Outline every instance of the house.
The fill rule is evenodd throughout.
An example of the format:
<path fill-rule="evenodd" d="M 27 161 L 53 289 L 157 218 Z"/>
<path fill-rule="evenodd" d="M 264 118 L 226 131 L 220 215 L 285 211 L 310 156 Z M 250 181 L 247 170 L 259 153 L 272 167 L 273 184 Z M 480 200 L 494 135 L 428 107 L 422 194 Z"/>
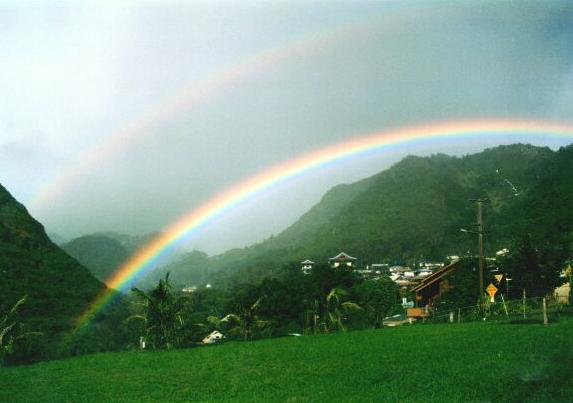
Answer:
<path fill-rule="evenodd" d="M 210 334 L 203 339 L 201 343 L 204 344 L 213 344 L 222 342 L 225 337 L 223 334 L 216 330 Z"/>
<path fill-rule="evenodd" d="M 571 290 L 571 283 L 567 282 L 554 290 L 554 296 L 558 303 L 567 304 L 568 304 Z"/>
<path fill-rule="evenodd" d="M 440 269 L 445 266 L 445 264 L 441 262 L 435 262 L 423 261 L 425 262 L 420 262 L 418 263 L 418 267 L 420 270 L 424 269 L 426 270 L 435 271 Z"/>
<path fill-rule="evenodd" d="M 375 280 L 380 278 L 382 274 L 380 270 L 375 270 L 371 269 L 367 264 L 366 269 L 356 270 L 354 270 L 355 273 L 366 279 L 371 279 Z"/>
<path fill-rule="evenodd" d="M 419 270 L 416 274 L 416 277 L 423 278 L 428 276 L 432 274 L 433 272 L 431 270 L 421 269 L 423 270 Z"/>
<path fill-rule="evenodd" d="M 381 263 L 376 263 L 371 265 L 371 270 L 373 270 L 380 273 L 388 275 L 390 273 L 390 269 L 389 264 Z"/>
<path fill-rule="evenodd" d="M 447 278 L 457 267 L 459 262 L 456 261 L 427 276 L 421 280 L 419 284 L 413 287 L 411 291 L 415 293 L 415 297 L 416 307 L 407 309 L 407 315 L 410 317 L 424 317 L 428 315 L 428 308 L 431 307 L 435 299 L 445 291 L 451 287 Z"/>
<path fill-rule="evenodd" d="M 390 273 L 395 274 L 403 275 L 406 272 L 411 271 L 413 270 L 409 267 L 405 266 L 396 265 L 391 267 L 390 266 L 389 271 Z"/>
<path fill-rule="evenodd" d="M 308 259 L 302 262 L 301 263 L 301 270 L 303 273 L 304 274 L 309 274 L 312 270 L 313 267 L 315 263 L 312 261 Z"/>
<path fill-rule="evenodd" d="M 354 264 L 356 260 L 356 258 L 349 255 L 343 252 L 342 252 L 337 255 L 336 256 L 329 259 L 329 262 L 332 268 L 346 268 L 352 270 Z"/>

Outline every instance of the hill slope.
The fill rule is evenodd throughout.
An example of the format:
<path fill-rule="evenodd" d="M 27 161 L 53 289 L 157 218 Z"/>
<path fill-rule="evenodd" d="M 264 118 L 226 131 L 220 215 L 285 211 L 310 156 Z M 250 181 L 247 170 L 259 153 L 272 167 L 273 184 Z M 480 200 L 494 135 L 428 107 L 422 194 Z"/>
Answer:
<path fill-rule="evenodd" d="M 440 259 L 449 254 L 475 253 L 475 240 L 473 236 L 460 233 L 460 228 L 472 229 L 476 221 L 476 206 L 469 199 L 487 197 L 491 202 L 483 209 L 487 231 L 486 250 L 490 254 L 510 244 L 525 233 L 529 233 L 538 241 L 573 234 L 573 219 L 569 211 L 573 198 L 573 145 L 555 152 L 549 149 L 520 144 L 487 149 L 477 154 L 460 157 L 453 157 L 441 154 L 428 157 L 408 157 L 383 172 L 353 184 L 337 186 L 328 192 L 322 200 L 282 233 L 250 247 L 232 250 L 204 261 L 190 258 L 173 264 L 158 272 L 170 270 L 176 278 L 178 272 L 186 272 L 180 276 L 196 283 L 207 281 L 224 286 L 237 281 L 249 282 L 260 280 L 262 276 L 273 273 L 283 264 L 290 261 L 298 262 L 308 258 L 315 261 L 324 261 L 342 250 L 360 259 L 359 264 L 409 261 L 424 259 Z"/>
<path fill-rule="evenodd" d="M 219 346 L 162 352 L 107 353 L 16 368 L 0 368 L 0 401 L 22 402 L 45 401 L 100 402 L 107 401 L 138 402 L 144 401 L 259 402 L 368 402 L 393 401 L 446 402 L 469 401 L 570 401 L 573 384 L 573 379 L 570 375 L 573 368 L 573 321 L 562 316 L 561 322 L 549 325 L 482 323 L 404 326 L 392 329 L 382 329 L 323 335 L 229 343 Z"/>
<path fill-rule="evenodd" d="M 89 271 L 51 242 L 44 230 L 43 226 L 30 216 L 24 206 L 16 201 L 5 188 L 0 185 L 0 312 L 3 312 L 25 295 L 29 296 L 19 312 L 28 330 L 40 331 L 45 334 L 36 340 L 35 345 L 28 345 L 25 354 L 28 359 L 35 359 L 50 350 L 55 351 L 54 347 L 60 336 L 70 329 L 73 321 L 105 286 L 92 276 Z"/>
<path fill-rule="evenodd" d="M 104 282 L 134 253 L 140 248 L 159 235 L 158 232 L 150 233 L 142 235 L 134 235 L 122 234 L 114 232 L 100 232 L 79 237 L 61 245 L 61 247 L 68 254 L 76 259 L 92 273 L 95 277 Z M 177 251 L 165 259 L 167 263 L 182 257 L 182 253 Z"/>
<path fill-rule="evenodd" d="M 88 268 L 94 276 L 103 282 L 130 256 L 130 251 L 125 247 L 116 239 L 101 235 L 87 235 L 82 237 L 76 238 L 68 243 L 62 245 L 61 248 L 76 259 L 83 265 Z"/>

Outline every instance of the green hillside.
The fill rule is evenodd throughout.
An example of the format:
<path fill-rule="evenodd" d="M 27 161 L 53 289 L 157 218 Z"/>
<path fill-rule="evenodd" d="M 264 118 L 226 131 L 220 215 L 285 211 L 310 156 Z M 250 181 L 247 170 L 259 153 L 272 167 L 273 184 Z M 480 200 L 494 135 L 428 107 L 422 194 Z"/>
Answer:
<path fill-rule="evenodd" d="M 232 342 L 217 346 L 165 352 L 132 352 L 99 354 L 14 368 L 0 368 L 0 401 L 21 402 L 61 402 L 151 402 L 182 401 L 205 402 L 388 402 L 397 401 L 432 402 L 484 401 L 507 402 L 568 402 L 573 394 L 573 337 L 573 320 L 562 317 L 560 322 L 548 325 L 484 323 L 436 325 L 406 325 L 399 328 L 263 340 L 249 343 Z"/>
<path fill-rule="evenodd" d="M 131 252 L 119 241 L 113 238 L 102 235 L 87 235 L 73 240 L 68 243 L 62 245 L 61 248 L 76 259 L 83 265 L 88 268 L 94 276 L 103 282 L 129 257 Z"/>
<path fill-rule="evenodd" d="M 334 187 L 322 200 L 282 233 L 250 247 L 232 250 L 206 260 L 189 257 L 162 269 L 195 284 L 208 281 L 223 287 L 236 282 L 253 282 L 273 273 L 286 262 L 308 259 L 321 263 L 341 250 L 359 258 L 359 265 L 384 262 L 408 262 L 424 259 L 440 260 L 451 254 L 461 255 L 475 252 L 475 240 L 473 236 L 461 233 L 460 228 L 472 229 L 476 221 L 476 207 L 469 199 L 487 197 L 491 201 L 484 209 L 487 236 L 486 241 L 486 253 L 491 254 L 504 247 L 511 247 L 516 240 L 529 232 L 535 242 L 562 241 L 573 234 L 573 217 L 569 211 L 573 198 L 573 146 L 554 151 L 529 145 L 515 144 L 486 150 L 477 154 L 460 157 L 454 157 L 441 154 L 428 157 L 407 157 L 387 170 L 356 183 Z"/>
<path fill-rule="evenodd" d="M 26 330 L 43 332 L 41 336 L 33 337 L 26 344 L 21 346 L 20 356 L 25 360 L 32 360 L 55 354 L 62 349 L 58 344 L 64 334 L 71 328 L 73 321 L 105 286 L 91 275 L 89 271 L 51 242 L 45 232 L 43 226 L 30 216 L 24 206 L 19 203 L 0 184 L 0 312 L 6 312 L 18 300 L 27 295 L 26 303 L 20 308 L 20 321 L 24 323 Z"/>
<path fill-rule="evenodd" d="M 110 231 L 93 234 L 93 236 L 97 236 L 109 238 L 114 240 L 118 242 L 127 250 L 131 253 L 152 240 L 154 238 L 161 234 L 158 232 L 153 232 L 141 235 L 136 235 L 124 234 Z"/>
<path fill-rule="evenodd" d="M 61 248 L 77 260 L 84 266 L 97 278 L 101 281 L 105 281 L 113 273 L 135 252 L 161 233 L 155 232 L 142 235 L 132 235 L 113 232 L 100 232 L 79 237 L 61 245 Z M 143 281 L 139 286 L 147 286 L 155 282 L 163 276 L 154 275 Z M 174 261 L 181 257 L 181 253 L 177 252 L 166 258 L 167 262 Z"/>

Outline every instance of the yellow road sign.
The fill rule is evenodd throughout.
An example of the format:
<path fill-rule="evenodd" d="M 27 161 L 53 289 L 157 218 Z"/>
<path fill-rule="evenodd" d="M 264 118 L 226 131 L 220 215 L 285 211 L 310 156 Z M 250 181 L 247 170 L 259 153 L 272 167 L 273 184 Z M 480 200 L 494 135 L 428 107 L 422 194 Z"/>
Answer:
<path fill-rule="evenodd" d="M 499 288 L 495 287 L 491 282 L 486 289 L 486 290 L 490 296 L 490 301 L 493 302 L 494 302 L 494 297 Z"/>
<path fill-rule="evenodd" d="M 498 274 L 494 275 L 495 278 L 498 283 L 499 284 L 503 278 L 505 276 L 502 274 Z"/>

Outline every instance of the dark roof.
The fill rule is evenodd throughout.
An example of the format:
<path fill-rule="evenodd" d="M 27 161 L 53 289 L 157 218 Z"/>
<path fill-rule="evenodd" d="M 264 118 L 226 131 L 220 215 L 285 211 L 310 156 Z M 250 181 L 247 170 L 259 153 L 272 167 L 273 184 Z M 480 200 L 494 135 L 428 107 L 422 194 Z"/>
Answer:
<path fill-rule="evenodd" d="M 418 292 L 444 277 L 446 275 L 455 269 L 459 261 L 455 261 L 439 270 L 424 278 L 416 287 L 412 288 L 411 292 Z"/>

